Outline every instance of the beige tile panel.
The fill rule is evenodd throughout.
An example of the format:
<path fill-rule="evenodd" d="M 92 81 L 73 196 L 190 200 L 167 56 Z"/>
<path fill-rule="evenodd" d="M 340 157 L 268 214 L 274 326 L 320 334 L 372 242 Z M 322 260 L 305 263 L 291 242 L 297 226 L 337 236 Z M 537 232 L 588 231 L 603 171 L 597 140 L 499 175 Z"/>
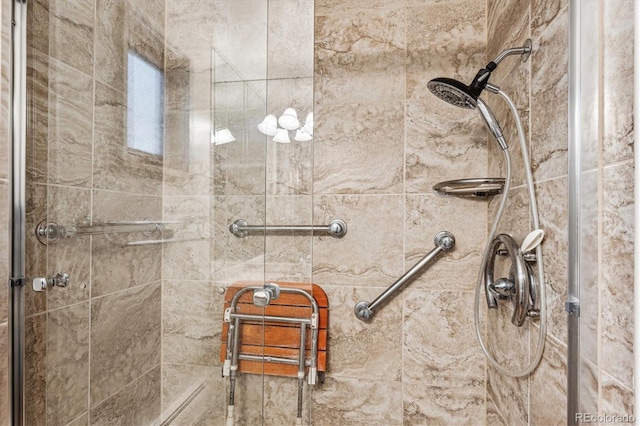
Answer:
<path fill-rule="evenodd" d="M 52 58 L 49 63 L 49 139 L 48 175 L 49 183 L 88 187 L 91 183 L 91 161 L 93 141 L 92 128 L 93 98 L 93 81 L 89 74 L 84 74 L 62 62 Z"/>
<path fill-rule="evenodd" d="M 477 111 L 469 111 L 450 105 L 434 96 L 430 96 L 419 102 L 408 102 L 406 108 L 406 173 L 405 180 L 407 193 L 432 193 L 432 188 L 436 183 L 455 179 L 487 177 L 487 134 Z M 400 135 L 396 133 L 398 140 Z"/>
<path fill-rule="evenodd" d="M 535 54 L 530 58 L 532 70 L 531 101 L 531 134 L 532 160 L 535 180 L 542 180 L 567 174 L 567 127 L 567 95 L 568 86 L 567 71 L 568 67 L 567 30 L 568 15 L 566 10 L 556 18 L 534 43 L 537 48 Z"/>
<path fill-rule="evenodd" d="M 163 410 L 162 417 L 163 421 L 175 414 L 177 415 L 171 424 L 189 426 L 196 424 L 211 425 L 223 425 L 228 394 L 225 389 L 225 379 L 221 377 L 219 367 L 209 367 L 193 365 L 166 364 L 162 365 L 162 402 Z M 181 405 L 193 397 L 194 398 L 180 413 Z M 243 375 L 238 381 L 246 380 Z M 254 390 L 256 394 L 262 393 Z"/>
<path fill-rule="evenodd" d="M 563 425 L 567 423 L 567 347 L 553 338 L 547 338 L 545 346 L 545 352 L 541 362 L 532 376 L 530 382 L 530 418 L 532 424 L 547 425 Z M 532 341 L 532 345 L 537 344 Z"/>
<path fill-rule="evenodd" d="M 138 287 L 93 300 L 91 310 L 91 384 L 90 395 L 91 403 L 94 407 L 160 363 L 161 339 L 161 284 L 151 284 Z"/>
<path fill-rule="evenodd" d="M 30 408 L 25 413 L 25 424 L 32 425 L 47 425 L 47 419 L 46 407 L 47 385 L 47 314 L 42 314 L 25 318 L 25 378 L 24 382 L 25 388 L 25 406 Z"/>
<path fill-rule="evenodd" d="M 506 0 L 489 0 L 487 8 L 487 14 L 488 18 L 487 31 L 488 44 L 487 45 L 487 60 L 495 59 L 502 50 L 522 45 L 525 40 L 530 37 L 530 24 L 529 19 L 530 5 L 530 1 Z M 500 63 L 497 72 L 504 72 L 505 69 L 512 69 L 518 62 L 517 56 Z"/>
<path fill-rule="evenodd" d="M 264 386 L 264 411 L 265 425 L 277 426 L 288 424 L 296 424 L 297 408 L 298 380 L 294 378 L 282 377 L 266 376 Z M 303 386 L 302 414 L 303 424 L 311 424 L 310 420 L 313 413 L 313 408 L 310 402 L 312 392 L 315 392 L 319 384 L 315 386 L 309 385 L 305 379 Z"/>
<path fill-rule="evenodd" d="M 385 305 L 377 309 L 373 318 L 365 323 L 354 315 L 354 306 L 361 301 L 373 301 L 380 293 L 379 289 L 362 287 L 345 287 L 338 285 L 322 285 L 323 289 L 327 292 L 330 308 L 329 316 L 328 351 L 328 366 L 327 377 L 358 378 L 362 381 L 385 381 L 390 382 L 400 380 L 402 373 L 402 364 L 398 361 L 402 360 L 402 295 L 396 296 Z"/>
<path fill-rule="evenodd" d="M 159 232 L 147 233 L 136 232 L 93 236 L 92 241 L 91 252 L 92 278 L 92 297 L 100 296 L 131 287 L 159 281 L 162 275 L 162 248 L 160 244 L 155 245 L 131 247 L 124 246 L 129 242 L 162 239 L 164 235 Z M 160 197 L 95 190 L 93 194 L 93 223 L 135 221 L 162 221 L 162 201 Z M 173 225 L 167 225 L 166 229 L 171 229 Z"/>
<path fill-rule="evenodd" d="M 603 201 L 602 230 L 603 234 L 602 251 L 602 263 L 601 302 L 602 316 L 600 322 L 602 337 L 602 358 L 609 361 L 603 367 L 605 371 L 628 387 L 632 387 L 633 367 L 633 305 L 628 301 L 633 300 L 634 263 L 633 259 L 634 221 L 633 179 L 634 171 L 633 162 L 626 162 L 617 166 L 603 169 L 603 192 L 606 196 Z"/>
<path fill-rule="evenodd" d="M 580 358 L 579 374 L 581 381 L 578 398 L 578 412 L 585 413 L 598 413 L 599 409 L 599 389 L 600 377 L 597 365 L 584 358 Z"/>
<path fill-rule="evenodd" d="M 422 271 L 409 285 L 413 288 L 443 289 L 472 291 L 475 287 L 478 276 L 481 259 L 487 236 L 486 224 L 487 220 L 486 213 L 487 204 L 482 201 L 432 195 L 407 195 L 406 200 L 405 236 L 404 241 L 405 261 L 404 270 L 406 271 L 416 264 L 428 253 L 435 248 L 434 239 L 438 232 L 449 231 L 455 237 L 455 247 L 450 251 L 443 252 Z"/>
<path fill-rule="evenodd" d="M 95 145 L 93 163 L 93 184 L 94 188 L 147 194 L 152 195 L 160 195 L 162 190 L 162 157 L 133 149 L 128 147 L 126 125 L 127 112 L 126 107 L 126 95 L 97 82 L 95 100 Z"/>
<path fill-rule="evenodd" d="M 68 426 L 88 426 L 89 424 L 89 412 L 87 411 L 68 424 Z"/>
<path fill-rule="evenodd" d="M 316 0 L 314 3 L 316 16 L 320 16 L 332 13 L 354 12 L 360 10 L 375 9 L 403 7 L 404 0 L 362 0 L 355 2 L 348 0 Z M 413 2 L 421 3 L 429 0 L 407 0 L 407 4 L 409 5 Z"/>
<path fill-rule="evenodd" d="M 27 55 L 27 125 L 26 134 L 26 175 L 30 183 L 48 183 L 48 152 L 49 112 L 52 108 L 49 103 L 49 59 L 48 55 L 32 48 Z"/>
<path fill-rule="evenodd" d="M 25 275 L 28 277 L 46 276 L 47 270 L 47 246 L 40 243 L 36 236 L 35 230 L 38 223 L 43 220 L 47 219 L 47 185 L 36 185 L 28 183 L 26 189 L 25 224 L 26 231 L 25 240 Z M 25 305 L 25 316 L 27 317 L 45 311 L 47 306 L 47 296 L 46 292 L 35 292 L 27 288 L 24 293 Z"/>
<path fill-rule="evenodd" d="M 50 27 L 49 22 L 50 18 L 49 7 L 50 0 L 35 0 L 28 5 L 27 12 L 27 44 L 29 53 L 28 58 L 34 49 L 41 52 L 49 52 L 49 39 Z M 7 17 L 10 18 L 9 13 Z"/>
<path fill-rule="evenodd" d="M 315 23 L 315 104 L 341 104 L 359 102 L 377 102 L 402 100 L 404 95 L 405 59 L 405 17 L 402 8 L 390 9 L 366 9 L 347 14 L 316 16 Z"/>
<path fill-rule="evenodd" d="M 508 426 L 492 399 L 487 395 L 486 405 L 487 403 L 487 411 L 486 424 L 493 426 Z"/>
<path fill-rule="evenodd" d="M 532 35 L 535 39 L 539 37 L 540 33 L 544 32 L 548 27 L 569 5 L 569 0 L 533 0 L 531 3 L 531 23 Z"/>
<path fill-rule="evenodd" d="M 320 105 L 315 108 L 314 121 L 316 125 L 313 157 L 314 161 L 314 194 L 341 193 L 377 193 L 394 194 L 402 192 L 403 157 L 404 153 L 403 138 L 403 118 L 404 114 L 402 102 L 389 102 L 382 104 L 353 104 L 326 106 Z"/>
<path fill-rule="evenodd" d="M 169 279 L 206 281 L 210 279 L 211 244 L 209 240 L 211 236 L 211 215 L 212 211 L 211 200 L 210 196 L 187 196 L 183 197 L 164 197 L 164 217 L 165 221 L 178 222 L 169 225 L 173 232 L 173 238 L 179 241 L 164 244 L 162 255 L 163 278 Z"/>
<path fill-rule="evenodd" d="M 485 24 L 486 20 L 485 2 L 468 0 L 464 1 L 432 3 L 421 6 L 407 8 L 406 48 L 407 52 L 406 79 L 406 98 L 412 100 L 424 99 L 433 96 L 427 88 L 427 83 L 432 79 L 438 77 L 447 77 L 470 82 L 476 73 L 486 62 L 485 56 L 486 34 Z"/>
<path fill-rule="evenodd" d="M 604 372 L 602 375 L 601 406 L 601 410 L 602 414 L 610 416 L 618 416 L 627 418 L 637 412 L 634 409 L 634 397 L 633 390 L 618 381 Z M 623 424 L 629 420 L 623 420 Z"/>
<path fill-rule="evenodd" d="M 564 304 L 567 299 L 568 289 L 567 260 L 569 251 L 568 242 L 568 204 L 565 196 L 568 192 L 566 178 L 561 178 L 538 184 L 536 187 L 541 228 L 545 230 L 545 237 L 542 244 L 547 311 L 547 332 L 561 342 L 567 342 L 567 315 L 564 309 Z M 593 317 L 588 319 L 581 314 L 581 327 L 592 321 Z M 587 282 L 581 279 L 581 286 L 589 286 Z M 597 300 L 587 300 L 587 304 L 595 304 Z M 532 266 L 537 272 L 537 265 Z M 591 312 L 588 308 L 586 312 Z"/>
<path fill-rule="evenodd" d="M 221 322 L 223 314 L 224 295 L 220 295 L 218 291 L 219 287 L 210 282 L 184 281 L 165 281 L 163 285 L 163 363 L 214 366 L 219 365 L 220 342 L 222 327 Z"/>
<path fill-rule="evenodd" d="M 362 378 L 353 378 L 340 376 L 329 376 L 324 384 L 313 391 L 312 396 L 312 425 L 317 426 L 325 426 L 340 424 L 365 424 L 375 426 L 385 426 L 402 424 L 402 384 L 400 380 L 380 379 L 363 380 Z"/>
<path fill-rule="evenodd" d="M 314 204 L 314 223 L 325 222 L 328 218 L 339 217 L 347 223 L 348 231 L 344 237 L 339 239 L 328 236 L 319 236 L 313 238 L 313 281 L 320 285 L 327 284 L 387 288 L 403 274 L 403 197 L 391 195 L 356 195 L 326 196 L 316 197 Z"/>
<path fill-rule="evenodd" d="M 219 195 L 257 195 L 265 193 L 266 159 L 267 148 L 265 145 L 266 137 L 250 139 L 247 143 L 229 143 L 215 146 L 213 150 L 214 157 L 213 162 L 214 194 Z"/>
<path fill-rule="evenodd" d="M 268 44 L 267 61 L 268 79 L 287 78 L 313 77 L 314 51 L 314 2 L 307 0 L 275 0 L 268 3 L 269 30 L 267 36 Z"/>
<path fill-rule="evenodd" d="M 119 391 L 114 395 L 99 405 L 91 408 L 91 425 L 110 425 L 119 424 L 140 425 L 157 424 L 160 417 L 161 407 L 161 368 L 157 366 Z"/>
<path fill-rule="evenodd" d="M 602 35 L 604 39 L 602 88 L 603 98 L 602 102 L 603 122 L 603 162 L 607 164 L 633 158 L 634 131 L 633 114 L 634 103 L 633 91 L 629 88 L 633 87 L 634 71 L 633 37 L 634 31 L 634 9 L 636 2 L 632 0 L 625 0 L 616 2 L 606 1 L 602 2 L 603 8 L 603 23 L 605 30 Z"/>
<path fill-rule="evenodd" d="M 85 235 L 66 239 L 61 239 L 47 246 L 47 266 L 46 271 L 41 271 L 38 276 L 54 277 L 59 273 L 67 273 L 71 277 L 68 287 L 56 287 L 48 289 L 45 293 L 47 297 L 47 309 L 50 310 L 87 300 L 91 293 L 90 279 L 91 275 L 91 239 Z M 47 220 L 69 228 L 86 222 L 86 218 L 91 214 L 91 193 L 89 189 L 66 187 L 48 186 L 48 211 Z M 27 286 L 26 291 L 32 291 L 31 286 Z"/>
<path fill-rule="evenodd" d="M 94 43 L 94 30 L 95 0 L 49 0 L 50 19 L 49 17 L 50 33 L 54 35 L 49 41 L 50 45 L 49 49 L 51 56 L 89 75 L 93 74 L 94 57 L 93 53 Z"/>
<path fill-rule="evenodd" d="M 47 384 L 46 397 L 46 406 L 47 424 L 65 425 L 86 411 L 88 407 L 90 334 L 89 336 L 90 323 L 89 302 L 84 302 L 60 309 L 52 311 L 47 314 L 47 354 L 46 361 L 47 365 L 46 380 Z"/>

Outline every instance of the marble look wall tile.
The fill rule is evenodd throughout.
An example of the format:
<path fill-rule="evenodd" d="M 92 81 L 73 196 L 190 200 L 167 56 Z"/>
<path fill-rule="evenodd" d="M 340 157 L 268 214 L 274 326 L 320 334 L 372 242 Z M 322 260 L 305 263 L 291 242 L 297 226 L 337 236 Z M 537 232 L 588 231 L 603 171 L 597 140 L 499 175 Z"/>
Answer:
<path fill-rule="evenodd" d="M 165 140 L 163 166 L 164 182 L 164 196 L 179 195 L 207 195 L 212 193 L 212 149 L 211 138 L 212 126 L 210 112 L 175 113 L 169 113 L 165 115 Z"/>
<path fill-rule="evenodd" d="M 602 233 L 608 237 L 602 240 L 602 268 L 601 309 L 602 357 L 609 361 L 603 368 L 611 375 L 628 387 L 632 387 L 633 367 L 633 305 L 627 301 L 633 300 L 633 256 L 634 190 L 633 179 L 634 171 L 633 162 L 626 162 L 617 166 L 603 169 L 603 202 Z"/>
<path fill-rule="evenodd" d="M 402 364 L 391 360 L 402 360 L 402 298 L 398 296 L 379 309 L 369 322 L 359 321 L 354 314 L 354 306 L 361 301 L 373 301 L 383 289 L 360 287 L 345 287 L 333 285 L 321 285 L 327 293 L 330 304 L 328 340 L 327 344 L 329 353 L 327 377 L 342 378 L 350 377 L 375 381 L 399 381 L 402 376 Z"/>
<path fill-rule="evenodd" d="M 633 114 L 634 103 L 633 92 L 628 88 L 633 87 L 634 72 L 633 47 L 634 24 L 633 11 L 636 3 L 632 0 L 626 0 L 617 2 L 607 1 L 602 2 L 603 12 L 603 25 L 606 29 L 602 35 L 604 39 L 602 88 L 603 138 L 603 162 L 607 164 L 633 158 L 634 131 Z"/>
<path fill-rule="evenodd" d="M 431 79 L 438 77 L 446 77 L 469 81 L 485 63 L 486 30 L 485 26 L 486 18 L 485 3 L 473 0 L 436 3 L 407 8 L 406 47 L 407 51 L 406 80 L 406 98 L 412 100 L 425 99 L 433 96 L 426 86 Z"/>
<path fill-rule="evenodd" d="M 211 198 L 207 196 L 195 196 L 191 197 L 164 197 L 164 220 L 177 223 L 169 225 L 173 231 L 173 238 L 179 241 L 164 244 L 162 255 L 163 279 L 190 280 L 200 280 L 205 281 L 210 279 L 211 245 L 210 241 L 211 235 Z"/>
<path fill-rule="evenodd" d="M 9 389 L 9 355 L 8 355 L 10 347 L 8 324 L 0 324 L 0 356 L 3 361 L 0 364 L 0 389 L 6 390 Z M 3 391 L 0 397 L 0 420 L 4 423 L 9 424 L 10 405 L 9 392 Z"/>
<path fill-rule="evenodd" d="M 496 370 L 489 368 L 487 371 L 487 393 L 495 403 L 502 414 L 507 425 L 525 425 L 529 424 L 528 400 L 528 392 L 529 390 L 528 379 L 516 378 L 512 378 L 500 375 Z"/>
<path fill-rule="evenodd" d="M 386 288 L 403 274 L 402 232 L 403 228 L 403 196 L 361 195 L 348 195 L 344 196 L 317 196 L 314 202 L 314 223 L 325 222 L 328 218 L 339 217 L 347 223 L 348 231 L 344 237 L 339 239 L 328 236 L 319 236 L 313 238 L 313 280 L 318 284 L 337 284 L 355 286 Z"/>
<path fill-rule="evenodd" d="M 47 388 L 47 314 L 41 314 L 35 316 L 25 317 L 25 377 L 24 381 L 25 405 L 30 408 L 25 411 L 25 424 L 38 426 L 47 424 L 46 402 Z"/>
<path fill-rule="evenodd" d="M 402 8 L 392 9 L 366 9 L 347 14 L 339 14 L 315 16 L 315 104 L 337 104 L 402 100 L 405 74 L 405 17 Z"/>
<path fill-rule="evenodd" d="M 38 239 L 35 232 L 38 223 L 47 218 L 48 195 L 48 187 L 45 185 L 34 184 L 28 183 L 26 189 L 25 226 L 26 230 L 34 230 L 34 232 L 26 232 L 25 239 L 25 276 L 30 277 L 45 276 L 47 272 L 47 246 L 43 245 Z M 47 302 L 47 292 L 36 292 L 26 289 L 24 294 L 25 302 L 25 317 L 46 311 Z"/>
<path fill-rule="evenodd" d="M 162 248 L 160 244 L 128 247 L 124 245 L 129 242 L 161 239 L 165 236 L 159 232 L 147 233 L 136 232 L 120 234 L 100 235 L 92 237 L 92 245 L 90 250 L 92 271 L 91 296 L 96 297 L 101 296 L 127 288 L 159 281 L 162 276 Z M 162 221 L 162 199 L 158 197 L 96 190 L 93 194 L 93 223 L 132 221 Z M 166 225 L 167 229 L 171 229 L 173 225 Z"/>
<path fill-rule="evenodd" d="M 219 366 L 209 367 L 193 365 L 162 364 L 162 404 L 163 408 L 162 421 L 176 414 L 177 415 L 171 424 L 188 426 L 196 424 L 211 425 L 223 424 L 225 416 L 225 411 L 227 404 L 227 393 L 225 389 L 225 378 L 221 378 Z M 194 397 L 182 412 L 177 412 L 183 403 Z M 254 393 L 259 394 L 262 393 L 254 389 Z M 243 376 L 240 380 L 245 380 Z"/>
<path fill-rule="evenodd" d="M 305 77 L 313 77 L 314 51 L 314 2 L 307 0 L 277 0 L 268 2 L 268 15 L 269 21 L 267 37 L 268 42 L 267 65 L 269 79 Z"/>
<path fill-rule="evenodd" d="M 568 192 L 566 178 L 560 178 L 538 184 L 536 188 L 541 227 L 546 232 L 542 246 L 544 273 L 546 288 L 547 320 L 547 333 L 562 342 L 567 342 L 567 315 L 564 309 L 564 304 L 567 299 L 568 289 L 568 282 L 567 259 L 569 251 L 568 242 L 568 203 L 565 196 Z M 593 319 L 584 318 L 581 311 L 581 327 L 584 325 L 583 321 L 592 321 Z M 589 285 L 582 280 L 581 287 Z M 532 265 L 536 271 L 537 266 Z"/>
<path fill-rule="evenodd" d="M 162 157 L 144 152 L 128 147 L 126 125 L 127 110 L 126 101 L 126 94 L 114 90 L 100 83 L 96 83 L 94 131 L 95 137 L 95 145 L 93 161 L 93 184 L 94 188 L 152 195 L 160 195 L 162 191 Z"/>
<path fill-rule="evenodd" d="M 81 237 L 62 239 L 48 246 L 46 271 L 40 271 L 38 276 L 54 277 L 59 273 L 67 273 L 70 277 L 69 285 L 64 288 L 54 288 L 46 292 L 47 298 L 47 309 L 50 310 L 87 300 L 90 296 L 91 258 L 91 241 L 89 237 Z M 48 186 L 48 211 L 47 220 L 66 227 L 84 224 L 91 211 L 91 190 L 81 188 Z M 28 287 L 25 291 L 32 291 Z M 84 289 L 82 283 L 86 284 Z"/>
<path fill-rule="evenodd" d="M 138 425 L 157 424 L 161 414 L 161 368 L 157 366 L 122 389 L 105 401 L 91 410 L 90 425 L 96 425 Z"/>
<path fill-rule="evenodd" d="M 585 358 L 580 358 L 579 374 L 581 382 L 580 385 L 578 399 L 578 412 L 587 413 L 598 413 L 599 409 L 599 374 L 597 365 Z"/>
<path fill-rule="evenodd" d="M 567 347 L 553 338 L 546 339 L 544 356 L 531 378 L 530 383 L 530 418 L 531 424 L 550 425 L 561 425 L 566 424 L 567 402 Z M 531 343 L 536 347 L 537 339 Z"/>
<path fill-rule="evenodd" d="M 324 105 L 315 107 L 314 120 L 316 125 L 314 147 L 314 194 L 341 193 L 402 193 L 403 157 L 404 153 L 403 138 L 403 103 L 390 101 L 383 104 L 349 104 L 329 107 Z M 372 167 L 373 163 L 386 166 Z"/>
<path fill-rule="evenodd" d="M 538 38 L 540 34 L 546 30 L 550 23 L 554 21 L 569 5 L 569 0 L 531 0 L 531 22 L 532 38 Z"/>
<path fill-rule="evenodd" d="M 634 397 L 632 389 L 624 385 L 606 373 L 602 373 L 602 379 L 601 402 L 601 413 L 612 416 L 628 416 L 635 413 L 634 406 Z"/>
<path fill-rule="evenodd" d="M 102 402 L 120 389 L 147 372 L 160 363 L 161 341 L 161 284 L 150 284 L 92 300 L 91 313 L 91 377 L 90 399 L 92 408 Z"/>
<path fill-rule="evenodd" d="M 490 0 L 487 5 L 487 36 L 488 42 L 486 55 L 488 60 L 496 57 L 502 50 L 522 45 L 525 40 L 530 37 L 530 24 L 529 20 L 530 6 L 530 1 L 506 0 Z M 495 71 L 504 73 L 506 69 L 510 69 L 518 65 L 517 55 L 511 61 L 501 63 L 499 68 Z"/>
<path fill-rule="evenodd" d="M 298 281 L 303 282 L 309 282 L 311 278 L 312 251 L 312 234 L 307 232 L 299 233 L 280 233 L 266 236 L 265 243 L 265 279 Z M 303 225 L 312 224 L 312 196 L 268 196 L 266 200 L 267 204 L 266 215 L 266 222 L 270 224 L 281 225 L 299 224 Z"/>
<path fill-rule="evenodd" d="M 87 411 L 77 418 L 68 424 L 67 426 L 89 426 L 89 412 Z"/>
<path fill-rule="evenodd" d="M 46 408 L 47 424 L 64 425 L 88 410 L 89 364 L 89 318 L 89 303 L 85 302 L 49 312 L 47 316 L 47 375 Z"/>
<path fill-rule="evenodd" d="M 422 424 L 427 423 L 446 424 L 483 422 L 485 415 L 485 383 L 483 358 L 474 337 L 472 314 L 468 315 L 467 307 L 473 304 L 473 293 L 429 291 L 410 289 L 403 293 L 404 302 L 403 317 L 403 374 L 404 424 Z"/>
<path fill-rule="evenodd" d="M 94 42 L 94 26 L 95 0 L 49 0 L 50 16 L 50 34 L 56 34 L 49 40 L 51 56 L 89 75 L 93 73 L 94 58 L 93 54 Z"/>
<path fill-rule="evenodd" d="M 218 360 L 222 328 L 221 321 L 224 302 L 224 296 L 218 293 L 219 287 L 210 282 L 182 281 L 164 281 L 163 286 L 163 342 L 163 363 L 213 366 L 218 364 Z"/>
<path fill-rule="evenodd" d="M 542 180 L 567 174 L 567 127 L 568 108 L 566 102 L 558 102 L 557 99 L 567 99 L 568 81 L 567 73 L 568 65 L 567 43 L 568 19 L 566 8 L 535 41 L 536 53 L 530 58 L 532 70 L 531 97 L 531 132 L 532 164 L 535 180 Z"/>
<path fill-rule="evenodd" d="M 432 193 L 432 188 L 437 182 L 463 178 L 486 176 L 487 135 L 482 127 L 476 111 L 467 111 L 447 104 L 433 95 L 422 102 L 411 102 L 407 104 L 406 121 L 406 172 L 405 183 L 407 192 L 416 193 Z M 400 139 L 398 132 L 394 136 Z"/>
<path fill-rule="evenodd" d="M 49 183 L 78 186 L 89 186 L 91 182 L 91 160 L 93 141 L 92 137 L 93 89 L 93 81 L 89 74 L 85 74 L 59 61 L 52 58 L 49 63 L 49 135 L 48 142 L 49 156 L 48 173 Z"/>
<path fill-rule="evenodd" d="M 50 108 L 49 101 L 49 55 L 32 48 L 27 55 L 27 118 L 26 141 L 26 175 L 30 183 L 48 183 L 48 150 L 49 112 Z M 34 8 L 39 9 L 38 2 L 34 2 Z"/>
<path fill-rule="evenodd" d="M 295 424 L 297 416 L 297 400 L 298 384 L 297 380 L 285 377 L 266 376 L 264 386 L 264 412 L 265 426 L 277 426 L 287 424 Z M 311 424 L 312 407 L 310 401 L 310 396 L 316 387 L 308 384 L 307 385 L 306 380 L 303 386 L 302 415 L 302 420 L 303 424 Z"/>
<path fill-rule="evenodd" d="M 398 380 L 379 379 L 371 380 L 338 376 L 329 376 L 323 385 L 314 390 L 312 394 L 312 425 L 317 426 L 326 426 L 338 424 L 365 424 L 375 426 L 402 425 L 402 382 Z"/>
<path fill-rule="evenodd" d="M 266 240 L 263 235 L 259 233 L 252 234 L 242 238 L 238 238 L 229 231 L 229 227 L 235 220 L 242 219 L 252 225 L 265 225 L 266 200 L 263 196 L 228 196 L 224 197 L 216 197 L 213 209 L 215 224 L 215 232 L 212 244 L 214 252 L 213 263 L 214 278 L 216 282 L 234 282 L 238 280 L 264 280 L 264 257 Z"/>
<path fill-rule="evenodd" d="M 396 8 L 404 5 L 404 0 L 361 0 L 357 2 L 346 0 L 316 0 L 314 3 L 316 16 L 322 16 L 330 13 L 353 12 L 360 10 L 387 8 Z M 420 1 L 424 2 L 430 0 L 407 0 L 408 6 L 411 1 Z"/>
<path fill-rule="evenodd" d="M 486 405 L 487 403 L 486 424 L 492 426 L 508 426 L 506 422 L 503 418 L 496 405 L 491 398 L 487 396 Z"/>
<path fill-rule="evenodd" d="M 475 288 L 482 255 L 487 237 L 486 224 L 487 220 L 485 203 L 455 198 L 445 198 L 432 195 L 407 195 L 406 200 L 404 249 L 405 255 L 405 271 L 415 264 L 434 248 L 434 236 L 441 231 L 447 231 L 453 233 L 455 240 L 455 247 L 451 251 L 443 253 L 412 281 L 411 287 L 426 287 L 430 289 L 439 289 L 444 285 L 451 290 L 465 290 L 470 291 Z M 456 271 L 456 278 L 451 281 L 451 271 Z"/>
<path fill-rule="evenodd" d="M 123 93 L 127 87 L 127 41 L 126 22 L 127 18 L 126 11 L 126 6 L 124 2 L 116 2 L 108 0 L 96 0 L 96 17 L 95 36 L 96 40 L 95 61 L 95 79 Z"/>
<path fill-rule="evenodd" d="M 265 193 L 266 159 L 267 152 L 266 137 L 252 140 L 245 144 L 231 143 L 220 145 L 215 145 L 213 151 L 214 157 L 213 161 L 214 193 L 218 195 L 257 195 Z"/>
<path fill-rule="evenodd" d="M 43 53 L 49 53 L 49 43 L 50 25 L 49 27 L 50 13 L 49 8 L 50 4 L 50 0 L 33 0 L 27 9 L 27 48 L 29 53 L 27 59 L 27 61 L 34 50 Z"/>
<path fill-rule="evenodd" d="M 263 405 L 265 396 L 264 379 L 261 375 L 257 375 L 243 374 L 241 380 L 236 381 L 235 392 L 235 408 L 234 417 L 237 424 L 245 424 L 249 425 L 258 424 L 263 424 L 266 420 L 264 414 Z M 229 413 L 225 410 L 225 416 Z"/>

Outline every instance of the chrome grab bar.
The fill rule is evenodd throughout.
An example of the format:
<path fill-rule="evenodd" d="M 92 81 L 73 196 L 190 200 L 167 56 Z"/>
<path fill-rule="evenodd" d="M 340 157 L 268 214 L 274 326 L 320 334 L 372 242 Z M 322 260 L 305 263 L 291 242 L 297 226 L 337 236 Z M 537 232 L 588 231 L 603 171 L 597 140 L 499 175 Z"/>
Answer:
<path fill-rule="evenodd" d="M 244 219 L 236 219 L 229 227 L 229 231 L 237 237 L 242 238 L 246 236 L 250 232 L 259 232 L 263 233 L 272 232 L 284 232 L 288 231 L 297 232 L 319 232 L 326 233 L 331 236 L 337 238 L 342 238 L 347 232 L 347 224 L 341 219 L 337 218 L 330 221 L 329 225 L 249 225 Z"/>
<path fill-rule="evenodd" d="M 61 239 L 72 238 L 78 236 L 86 236 L 123 233 L 146 232 L 150 233 L 158 231 L 163 232 L 166 224 L 175 222 L 137 221 L 109 222 L 92 225 L 64 226 L 53 222 L 48 223 L 44 219 L 36 226 L 36 235 L 41 243 L 46 245 Z"/>
<path fill-rule="evenodd" d="M 412 279 L 419 271 L 438 256 L 443 251 L 449 251 L 455 246 L 455 240 L 454 235 L 447 231 L 442 231 L 435 234 L 434 241 L 435 248 L 426 255 L 410 269 L 406 272 L 393 284 L 384 291 L 372 302 L 361 301 L 356 304 L 354 310 L 356 316 L 363 321 L 369 320 L 373 315 L 376 308 L 382 304 L 397 290 L 408 281 Z"/>

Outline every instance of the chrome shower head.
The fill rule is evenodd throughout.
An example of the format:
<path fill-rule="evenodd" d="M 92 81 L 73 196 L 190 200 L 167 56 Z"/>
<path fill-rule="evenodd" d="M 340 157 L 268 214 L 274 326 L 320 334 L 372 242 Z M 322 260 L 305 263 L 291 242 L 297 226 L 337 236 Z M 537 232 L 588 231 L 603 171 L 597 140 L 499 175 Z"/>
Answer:
<path fill-rule="evenodd" d="M 470 88 L 462 82 L 448 78 L 436 78 L 428 82 L 427 87 L 437 97 L 452 105 L 463 108 L 472 109 L 476 107 L 478 96 L 471 92 Z"/>

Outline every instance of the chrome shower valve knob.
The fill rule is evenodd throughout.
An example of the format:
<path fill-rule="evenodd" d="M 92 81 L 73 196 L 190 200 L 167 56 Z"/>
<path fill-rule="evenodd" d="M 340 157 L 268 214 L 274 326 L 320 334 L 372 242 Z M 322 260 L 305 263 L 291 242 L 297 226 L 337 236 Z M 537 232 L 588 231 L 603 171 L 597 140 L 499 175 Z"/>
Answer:
<path fill-rule="evenodd" d="M 67 287 L 70 281 L 70 276 L 66 273 L 59 273 L 55 275 L 57 276 L 51 278 L 39 277 L 34 278 L 32 282 L 32 287 L 34 291 L 39 292 L 45 291 L 48 287 L 52 287 L 56 286 L 61 287 Z"/>

